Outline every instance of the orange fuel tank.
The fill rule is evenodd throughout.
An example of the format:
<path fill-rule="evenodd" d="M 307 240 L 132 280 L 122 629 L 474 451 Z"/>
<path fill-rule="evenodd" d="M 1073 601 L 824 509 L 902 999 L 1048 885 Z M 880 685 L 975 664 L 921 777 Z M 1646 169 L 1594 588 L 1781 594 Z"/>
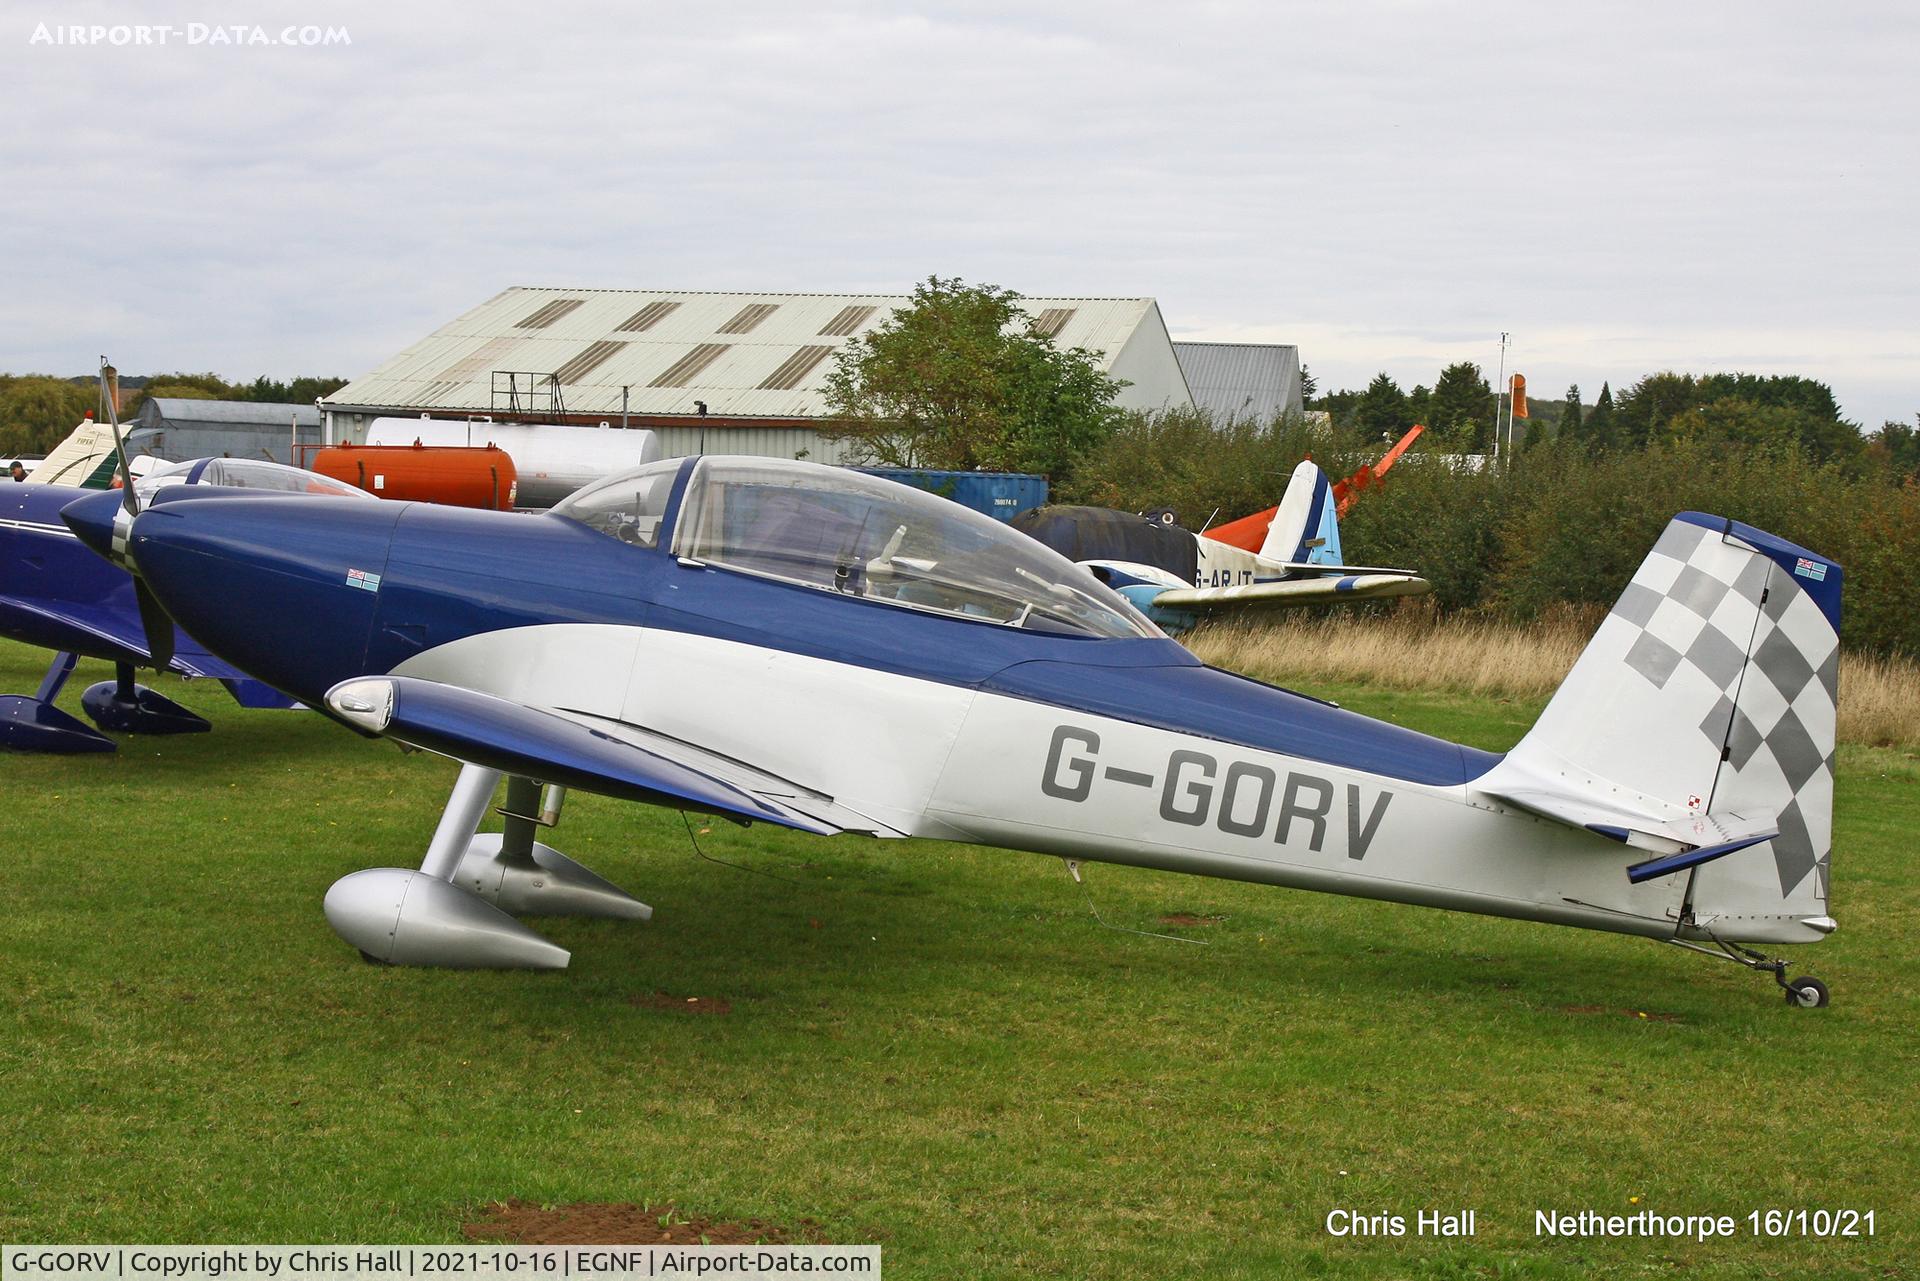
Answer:
<path fill-rule="evenodd" d="M 472 447 L 410 445 L 376 446 L 342 445 L 320 449 L 312 463 L 313 470 L 387 499 L 423 501 L 482 509 L 511 510 L 516 502 L 517 480 L 516 468 L 508 453 L 492 445 Z"/>

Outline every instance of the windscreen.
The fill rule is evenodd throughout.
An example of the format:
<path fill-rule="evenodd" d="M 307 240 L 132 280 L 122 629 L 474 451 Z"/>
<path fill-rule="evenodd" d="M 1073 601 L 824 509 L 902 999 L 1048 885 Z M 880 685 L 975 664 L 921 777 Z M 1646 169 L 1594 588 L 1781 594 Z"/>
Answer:
<path fill-rule="evenodd" d="M 144 499 L 159 488 L 182 484 L 207 485 L 277 492 L 345 497 L 378 501 L 373 496 L 341 481 L 306 470 L 263 460 L 224 458 L 208 458 L 171 464 L 158 468 L 136 481 L 136 493 Z"/>
<path fill-rule="evenodd" d="M 571 494 L 551 509 L 551 514 L 567 517 L 629 544 L 651 548 L 657 545 L 659 531 L 675 477 L 684 460 L 675 459 L 653 464 L 590 484 Z"/>
<path fill-rule="evenodd" d="M 1083 569 L 996 520 L 925 491 L 839 468 L 769 459 L 711 456 L 697 464 L 675 530 L 675 552 L 684 557 L 856 597 L 1028 629 L 1106 637 L 1150 636 L 1159 634 L 1134 608 Z"/>

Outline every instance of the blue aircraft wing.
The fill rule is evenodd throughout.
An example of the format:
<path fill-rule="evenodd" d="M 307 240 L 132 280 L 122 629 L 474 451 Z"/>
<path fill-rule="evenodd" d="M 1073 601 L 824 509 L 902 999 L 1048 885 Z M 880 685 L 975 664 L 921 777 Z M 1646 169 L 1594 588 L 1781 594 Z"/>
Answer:
<path fill-rule="evenodd" d="M 325 698 L 330 711 L 357 729 L 460 760 L 577 789 L 674 808 L 716 813 L 736 820 L 763 821 L 823 835 L 850 830 L 896 836 L 826 798 L 737 761 L 716 757 L 694 746 L 632 726 L 610 722 L 605 726 L 454 685 L 410 677 L 383 676 L 351 679 L 333 687 Z"/>
<path fill-rule="evenodd" d="M 78 650 L 110 661 L 143 664 L 151 660 L 136 615 L 115 608 L 110 602 L 50 602 L 0 595 L 0 632 L 32 644 L 57 651 Z"/>
<path fill-rule="evenodd" d="M 0 631 L 48 648 L 78 652 L 107 661 L 143 665 L 152 661 L 137 614 L 113 597 L 97 601 L 32 601 L 14 597 L 0 597 Z M 258 709 L 286 709 L 296 702 L 213 655 L 176 628 L 177 648 L 168 670 L 188 678 L 219 680 L 241 706 Z"/>

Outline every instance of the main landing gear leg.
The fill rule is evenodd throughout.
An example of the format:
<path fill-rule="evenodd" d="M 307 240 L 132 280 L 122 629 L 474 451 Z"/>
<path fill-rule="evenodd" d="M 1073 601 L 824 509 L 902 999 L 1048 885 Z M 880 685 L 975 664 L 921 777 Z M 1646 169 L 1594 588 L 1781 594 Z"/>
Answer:
<path fill-rule="evenodd" d="M 1671 944 L 1709 956 L 1730 961 L 1749 969 L 1769 973 L 1784 993 L 1787 1004 L 1800 1008 L 1817 1008 L 1829 1006 L 1830 990 L 1820 979 L 1808 976 L 1787 978 L 1788 963 L 1783 959 L 1767 957 L 1763 954 L 1738 944 L 1715 938 L 1716 949 L 1705 947 L 1679 939 L 1665 940 Z"/>
<path fill-rule="evenodd" d="M 114 741 L 58 707 L 53 703 L 73 672 L 78 656 L 70 652 L 57 653 L 34 696 L 0 695 L 0 748 L 25 752 L 73 754 L 87 752 L 109 752 L 117 749 Z"/>
<path fill-rule="evenodd" d="M 513 777 L 508 780 L 505 804 L 497 811 L 503 816 L 503 832 L 473 835 L 452 881 L 504 910 L 518 915 L 594 917 L 646 921 L 652 917 L 652 909 L 574 860 L 534 838 L 538 828 L 556 824 L 564 789 L 547 789 L 553 794 L 543 806 L 541 786 L 531 778 Z"/>
<path fill-rule="evenodd" d="M 352 873 L 331 886 L 325 898 L 326 918 L 337 933 L 373 963 L 454 968 L 557 969 L 567 966 L 571 954 L 520 924 L 509 912 L 648 920 L 652 910 L 572 860 L 532 838 L 546 814 L 535 815 L 541 792 L 535 781 L 517 777 L 509 780 L 504 833 L 476 834 L 502 774 L 497 770 L 464 764 L 419 870 L 379 868 Z M 557 815 L 557 800 L 547 808 Z"/>
<path fill-rule="evenodd" d="M 123 663 L 116 665 L 116 680 L 91 685 L 82 695 L 82 707 L 101 730 L 154 735 L 208 732 L 211 728 L 211 723 L 155 690 L 136 684 L 134 666 Z"/>

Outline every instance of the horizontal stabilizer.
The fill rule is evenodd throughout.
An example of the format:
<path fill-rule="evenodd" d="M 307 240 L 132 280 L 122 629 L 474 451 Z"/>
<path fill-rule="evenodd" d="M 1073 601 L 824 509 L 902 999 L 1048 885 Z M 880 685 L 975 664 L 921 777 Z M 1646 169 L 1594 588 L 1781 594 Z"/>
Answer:
<path fill-rule="evenodd" d="M 1254 608 L 1284 608 L 1424 594 L 1431 590 L 1431 583 L 1418 576 L 1396 572 L 1333 575 L 1213 588 L 1172 588 L 1153 595 L 1152 606 L 1162 609 L 1197 611 Z"/>
<path fill-rule="evenodd" d="M 645 748 L 560 715 L 465 688 L 415 677 L 363 677 L 339 683 L 327 693 L 326 703 L 333 712 L 358 729 L 467 762 L 568 787 L 680 809 L 694 809 L 746 820 L 764 821 L 824 835 L 844 830 L 698 767 L 666 749 L 667 740 Z M 789 786 L 765 776 L 776 786 Z"/>
<path fill-rule="evenodd" d="M 1778 833 L 1777 815 L 1767 812 L 1689 812 L 1655 802 L 1640 810 L 1618 803 L 1619 788 L 1599 786 L 1589 790 L 1570 785 L 1558 787 L 1502 785 L 1500 776 L 1512 777 L 1511 772 L 1499 767 L 1474 785 L 1484 794 L 1527 811 L 1662 856 L 1700 847 L 1724 845 L 1738 842 L 1757 843 Z"/>
<path fill-rule="evenodd" d="M 1771 839 L 1777 831 L 1716 845 L 1703 847 L 1634 864 L 1627 869 L 1629 881 L 1635 884 L 1697 867 Z"/>

